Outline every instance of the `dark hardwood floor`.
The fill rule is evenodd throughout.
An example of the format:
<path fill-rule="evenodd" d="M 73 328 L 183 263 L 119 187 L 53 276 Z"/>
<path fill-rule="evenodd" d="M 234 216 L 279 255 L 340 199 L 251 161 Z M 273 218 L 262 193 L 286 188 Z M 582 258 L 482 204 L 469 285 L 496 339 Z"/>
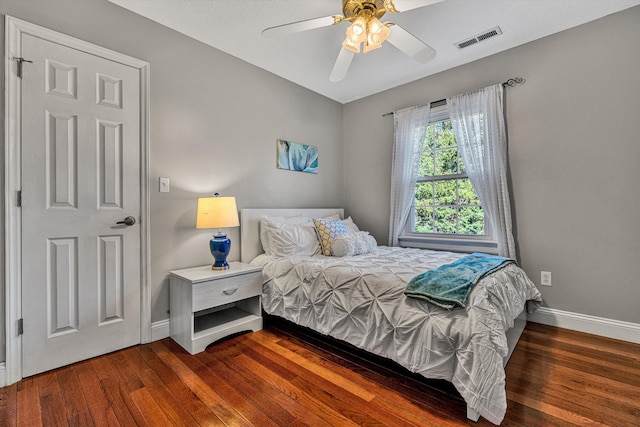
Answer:
<path fill-rule="evenodd" d="M 238 336 L 218 343 L 193 357 L 169 339 L 133 347 L 29 378 L 0 390 L 0 426 L 104 426 L 166 425 L 193 426 L 320 426 L 429 426 L 492 425 L 484 419 L 474 423 L 466 419 L 465 404 L 449 383 L 418 378 L 377 359 L 363 360 L 350 348 L 332 344 L 284 324 L 271 324 L 264 331 Z M 640 426 L 640 346 L 562 329 L 529 323 L 507 367 L 508 410 L 502 426 Z"/>

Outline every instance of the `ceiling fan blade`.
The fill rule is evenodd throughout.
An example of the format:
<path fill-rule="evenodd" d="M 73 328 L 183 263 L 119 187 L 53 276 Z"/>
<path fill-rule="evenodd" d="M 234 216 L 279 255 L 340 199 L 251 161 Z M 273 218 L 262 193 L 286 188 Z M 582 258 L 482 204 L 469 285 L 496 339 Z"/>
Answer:
<path fill-rule="evenodd" d="M 350 67 L 352 61 L 355 55 L 355 53 L 343 47 L 340 51 L 335 63 L 329 79 L 332 82 L 338 82 L 344 79 Z"/>
<path fill-rule="evenodd" d="M 420 40 L 398 25 L 394 24 L 390 29 L 390 33 L 386 41 L 387 41 L 410 57 L 420 63 L 425 63 L 433 59 L 436 55 L 436 51 L 432 48 Z"/>
<path fill-rule="evenodd" d="M 433 4 L 440 2 L 444 0 L 393 0 L 393 4 L 395 8 L 398 13 L 427 6 Z"/>
<path fill-rule="evenodd" d="M 263 36 L 268 37 L 278 37 L 323 27 L 333 25 L 338 22 L 340 17 L 330 16 L 325 17 L 316 18 L 267 28 L 262 31 Z"/>

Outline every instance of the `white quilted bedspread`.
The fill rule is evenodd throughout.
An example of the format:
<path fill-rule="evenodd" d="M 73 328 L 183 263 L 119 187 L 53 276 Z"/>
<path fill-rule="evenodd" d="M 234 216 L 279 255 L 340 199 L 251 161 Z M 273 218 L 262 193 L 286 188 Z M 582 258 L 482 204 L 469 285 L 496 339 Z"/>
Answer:
<path fill-rule="evenodd" d="M 453 383 L 469 407 L 496 425 L 502 422 L 506 409 L 505 374 L 502 362 L 508 351 L 505 332 L 528 303 L 530 312 L 541 304 L 541 294 L 520 268 L 512 264 L 482 279 L 472 290 L 467 307 L 448 311 L 422 300 L 404 296 L 403 291 L 411 278 L 425 271 L 460 258 L 465 254 L 426 250 L 379 247 L 370 254 L 342 258 L 321 256 L 278 259 L 261 255 L 251 263 L 263 266 L 263 307 L 266 312 L 347 342 L 373 353 L 393 360 L 410 370 L 431 378 L 445 379 Z"/>

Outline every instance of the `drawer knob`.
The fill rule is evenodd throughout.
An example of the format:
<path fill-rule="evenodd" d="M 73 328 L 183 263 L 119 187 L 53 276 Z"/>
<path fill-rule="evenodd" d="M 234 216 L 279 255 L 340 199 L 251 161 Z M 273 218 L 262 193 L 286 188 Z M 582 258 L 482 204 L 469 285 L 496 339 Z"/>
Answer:
<path fill-rule="evenodd" d="M 227 288 L 223 290 L 223 293 L 226 295 L 231 295 L 235 293 L 238 289 L 238 287 L 234 287 L 232 288 Z"/>

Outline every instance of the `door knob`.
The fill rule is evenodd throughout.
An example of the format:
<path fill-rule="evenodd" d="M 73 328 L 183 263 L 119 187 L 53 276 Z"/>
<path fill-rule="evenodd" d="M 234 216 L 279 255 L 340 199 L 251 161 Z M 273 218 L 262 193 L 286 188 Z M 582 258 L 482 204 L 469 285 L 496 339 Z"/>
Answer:
<path fill-rule="evenodd" d="M 130 216 L 128 216 L 122 221 L 120 221 L 115 224 L 123 224 L 129 226 L 130 226 L 134 225 L 136 221 L 134 217 Z"/>

